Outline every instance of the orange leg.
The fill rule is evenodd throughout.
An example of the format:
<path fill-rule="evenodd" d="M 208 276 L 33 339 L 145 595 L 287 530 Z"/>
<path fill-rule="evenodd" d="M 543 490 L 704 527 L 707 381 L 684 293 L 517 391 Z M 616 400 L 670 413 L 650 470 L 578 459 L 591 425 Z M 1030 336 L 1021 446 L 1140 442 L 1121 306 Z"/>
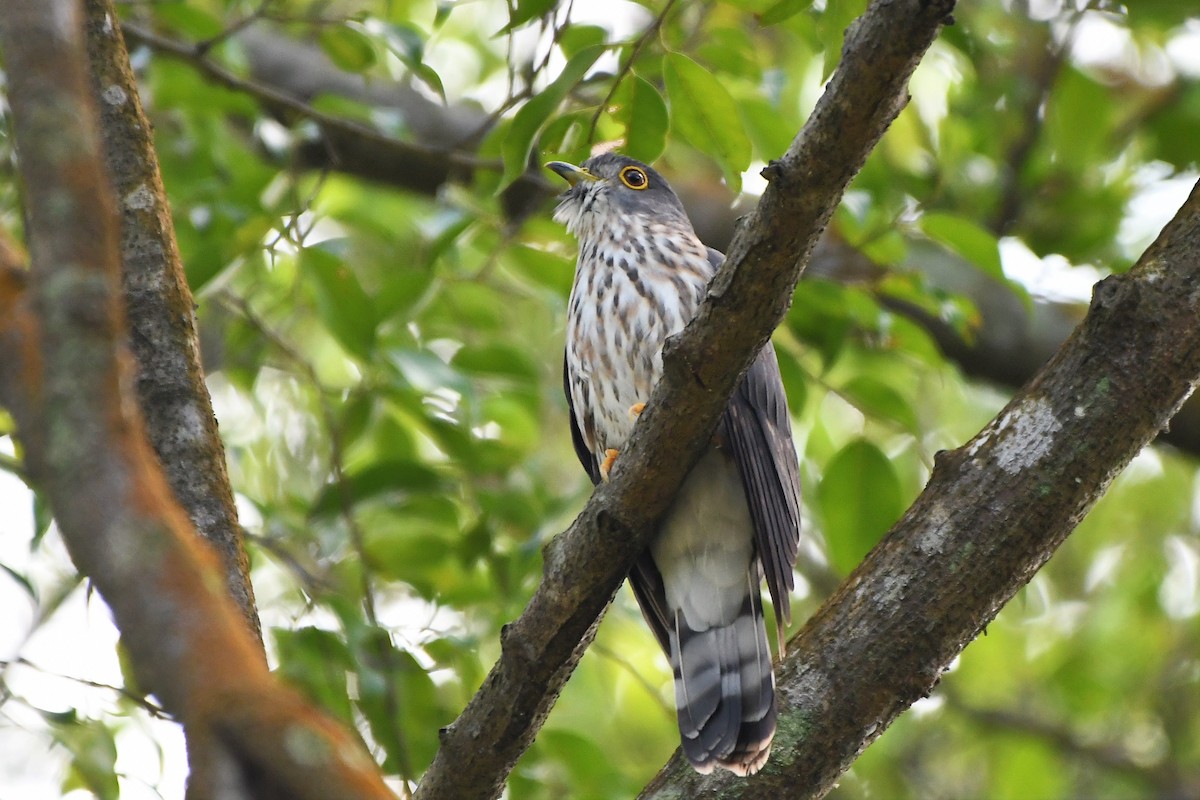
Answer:
<path fill-rule="evenodd" d="M 618 450 L 609 448 L 605 452 L 605 456 L 600 465 L 600 473 L 603 481 L 607 482 L 609 479 L 609 473 L 619 453 Z"/>
<path fill-rule="evenodd" d="M 609 448 L 605 450 L 604 458 L 600 465 L 600 473 L 602 478 L 606 483 L 609 479 L 609 474 L 616 459 L 619 454 L 618 450 Z M 629 418 L 632 420 L 639 416 L 644 410 L 646 404 L 642 401 L 631 406 L 628 410 Z"/>

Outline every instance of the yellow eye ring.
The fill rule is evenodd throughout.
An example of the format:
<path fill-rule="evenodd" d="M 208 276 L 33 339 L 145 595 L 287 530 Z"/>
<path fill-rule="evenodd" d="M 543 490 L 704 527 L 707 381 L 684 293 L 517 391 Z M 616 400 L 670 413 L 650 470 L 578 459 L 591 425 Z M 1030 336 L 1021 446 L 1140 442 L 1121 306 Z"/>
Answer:
<path fill-rule="evenodd" d="M 627 187 L 634 190 L 644 190 L 648 188 L 649 182 L 646 172 L 640 168 L 635 166 L 627 166 L 620 171 L 619 176 L 622 183 Z"/>

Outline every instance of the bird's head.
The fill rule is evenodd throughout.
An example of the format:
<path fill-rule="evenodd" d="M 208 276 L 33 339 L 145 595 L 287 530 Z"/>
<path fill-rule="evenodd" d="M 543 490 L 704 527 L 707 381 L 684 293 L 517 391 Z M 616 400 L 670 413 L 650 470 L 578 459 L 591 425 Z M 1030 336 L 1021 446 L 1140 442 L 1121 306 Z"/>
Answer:
<path fill-rule="evenodd" d="M 681 202 L 668 183 L 656 170 L 634 159 L 611 152 L 590 158 L 578 166 L 558 161 L 548 162 L 546 166 L 570 184 L 555 211 L 554 218 L 580 239 L 587 240 L 615 227 L 634 225 L 645 229 L 652 223 L 668 223 L 685 227 L 690 231 L 691 226 Z"/>

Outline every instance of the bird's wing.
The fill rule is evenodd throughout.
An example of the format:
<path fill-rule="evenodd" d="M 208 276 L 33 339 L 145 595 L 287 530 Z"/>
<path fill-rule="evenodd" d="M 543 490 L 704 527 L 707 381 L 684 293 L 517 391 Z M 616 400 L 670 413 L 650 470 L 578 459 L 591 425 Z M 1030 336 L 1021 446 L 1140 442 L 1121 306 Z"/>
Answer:
<path fill-rule="evenodd" d="M 780 628 L 785 621 L 790 622 L 790 592 L 794 587 L 793 569 L 799 541 L 800 511 L 799 467 L 793 443 L 786 398 L 773 345 L 767 342 L 731 398 L 717 430 L 728 440 L 740 473 L 750 509 L 758 552 Z M 709 260 L 717 267 L 725 258 L 717 251 L 709 248 Z"/>
<path fill-rule="evenodd" d="M 663 649 L 669 652 L 668 635 L 668 623 L 670 616 L 668 612 L 662 578 L 647 549 L 639 557 L 628 577 L 636 598 L 645 618 Z M 563 381 L 564 391 L 568 404 L 572 442 L 577 456 L 594 486 L 601 481 L 599 460 L 586 443 L 572 398 L 566 353 L 564 351 Z"/>
<path fill-rule="evenodd" d="M 578 411 L 574 406 L 571 389 L 566 350 L 564 350 L 563 377 L 563 387 L 568 406 L 572 442 L 577 456 L 593 484 L 597 485 L 601 480 L 600 463 L 597 457 L 588 446 L 579 423 Z"/>
<path fill-rule="evenodd" d="M 793 444 L 786 401 L 773 345 L 768 341 L 733 395 L 718 428 L 727 437 L 741 476 L 751 514 L 759 556 L 779 623 L 790 622 L 789 592 L 794 588 L 793 569 L 797 553 L 800 521 L 799 469 Z"/>
<path fill-rule="evenodd" d="M 638 558 L 628 576 L 629 583 L 644 617 L 665 653 L 670 653 L 669 632 L 668 626 L 673 618 L 668 606 L 662 577 L 648 548 Z"/>

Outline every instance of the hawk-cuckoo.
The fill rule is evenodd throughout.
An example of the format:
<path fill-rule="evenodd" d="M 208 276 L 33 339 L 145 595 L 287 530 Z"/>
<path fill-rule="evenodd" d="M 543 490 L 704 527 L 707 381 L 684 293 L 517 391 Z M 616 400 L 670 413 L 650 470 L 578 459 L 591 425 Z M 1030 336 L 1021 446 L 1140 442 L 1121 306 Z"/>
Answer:
<path fill-rule="evenodd" d="M 788 617 L 799 531 L 799 481 L 786 400 L 772 344 L 766 344 L 730 400 L 709 447 L 692 470 L 628 578 L 643 613 L 673 666 L 678 717 L 684 752 L 696 770 L 707 774 L 716 764 L 743 776 L 758 771 L 767 760 L 776 726 L 774 680 L 759 587 L 765 575 L 776 613 L 778 635 Z M 578 167 L 558 161 L 546 165 L 570 184 L 554 214 L 579 240 L 579 255 L 569 302 L 564 377 L 575 450 L 594 484 L 604 479 L 662 372 L 661 349 L 666 338 L 680 331 L 696 313 L 723 255 L 700 242 L 677 196 L 657 171 L 632 159 L 611 153 L 591 158 Z"/>

